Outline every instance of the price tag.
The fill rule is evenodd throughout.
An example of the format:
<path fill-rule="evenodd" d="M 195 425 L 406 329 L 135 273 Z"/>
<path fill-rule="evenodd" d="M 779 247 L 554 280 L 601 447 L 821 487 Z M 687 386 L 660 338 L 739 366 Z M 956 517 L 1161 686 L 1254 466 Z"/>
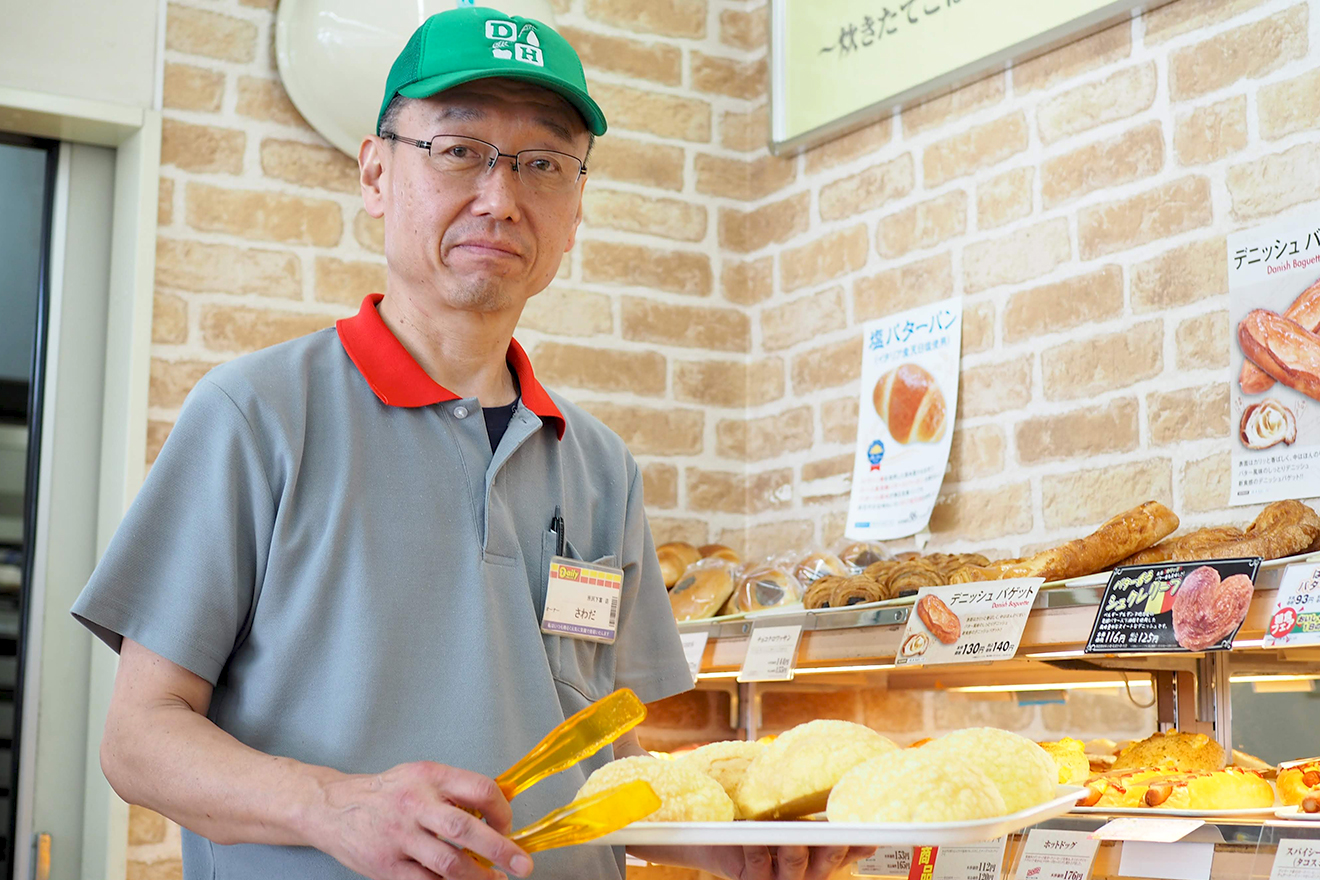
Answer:
<path fill-rule="evenodd" d="M 1123 843 L 1120 855 L 1119 874 L 1156 880 L 1210 880 L 1214 855 L 1214 843 L 1160 843 L 1132 841 Z"/>
<path fill-rule="evenodd" d="M 1320 644 L 1320 563 L 1288 565 L 1281 577 L 1274 610 L 1267 626 L 1263 641 L 1265 648 L 1276 647 Z"/>
<path fill-rule="evenodd" d="M 908 847 L 880 847 L 872 857 L 858 862 L 854 870 L 854 876 L 908 877 L 912 862 L 912 849 Z"/>
<path fill-rule="evenodd" d="M 1011 658 L 1016 654 L 1029 613 L 1043 579 L 1036 577 L 921 588 L 905 628 L 895 665 L 926 665 L 992 661 Z"/>
<path fill-rule="evenodd" d="M 802 627 L 798 625 L 763 626 L 754 625 L 749 641 L 747 652 L 737 680 L 741 682 L 772 681 L 787 681 L 793 679 L 796 654 Z"/>
<path fill-rule="evenodd" d="M 996 840 L 984 843 L 960 846 L 922 846 L 914 849 L 907 880 L 998 880 L 1007 838 L 1003 837 Z"/>
<path fill-rule="evenodd" d="M 681 633 L 681 638 L 683 649 L 691 675 L 695 681 L 699 673 L 709 635 L 708 631 L 703 630 L 698 632 L 687 632 Z"/>
<path fill-rule="evenodd" d="M 1091 839 L 1086 832 L 1048 830 L 1037 828 L 1030 831 L 1016 873 L 1016 880 L 1086 880 L 1090 877 L 1091 867 L 1099 846 L 1099 841 Z"/>
<path fill-rule="evenodd" d="M 1179 840 L 1206 823 L 1202 819 L 1168 818 L 1115 818 L 1089 835 L 1096 840 L 1171 842 Z"/>
<path fill-rule="evenodd" d="M 1269 880 L 1313 880 L 1320 875 L 1320 840 L 1308 839 L 1289 839 L 1285 838 L 1278 841 L 1275 857 Z"/>

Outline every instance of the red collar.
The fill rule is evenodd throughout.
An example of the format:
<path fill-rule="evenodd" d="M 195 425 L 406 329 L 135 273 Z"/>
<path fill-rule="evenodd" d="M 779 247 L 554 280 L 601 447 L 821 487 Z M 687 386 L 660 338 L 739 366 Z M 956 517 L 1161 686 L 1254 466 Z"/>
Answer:
<path fill-rule="evenodd" d="M 357 316 L 337 321 L 336 328 L 344 349 L 378 398 L 386 405 L 413 408 L 459 399 L 457 395 L 432 380 L 395 337 L 379 316 L 377 305 L 384 296 L 374 292 L 364 299 Z M 516 340 L 511 340 L 506 358 L 518 378 L 523 403 L 540 418 L 554 420 L 558 438 L 562 440 L 566 426 L 564 416 L 535 377 L 528 357 Z"/>

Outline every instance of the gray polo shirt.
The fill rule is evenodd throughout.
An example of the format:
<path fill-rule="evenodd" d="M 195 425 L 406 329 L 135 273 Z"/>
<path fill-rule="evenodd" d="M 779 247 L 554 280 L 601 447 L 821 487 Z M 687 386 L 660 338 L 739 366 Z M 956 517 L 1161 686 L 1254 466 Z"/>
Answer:
<path fill-rule="evenodd" d="M 214 684 L 209 718 L 241 741 L 261 751 L 356 773 L 378 772 L 404 762 L 431 760 L 496 776 L 567 716 L 623 685 L 649 703 L 692 687 L 644 513 L 641 472 L 618 437 L 581 409 L 542 389 L 516 341 L 507 356 L 521 383 L 521 402 L 493 455 L 477 399 L 460 399 L 431 380 L 381 322 L 373 294 L 355 316 L 330 329 L 237 359 L 210 372 L 193 390 L 147 479 L 72 612 L 115 650 L 126 636 Z M 617 641 L 613 646 L 542 634 L 539 626 L 554 535 L 548 528 L 556 505 L 562 506 L 570 557 L 614 561 L 625 571 Z M 360 876 L 310 848 L 218 844 L 184 831 L 184 877 L 241 880 L 270 877 L 339 880 Z M 613 757 L 610 749 L 533 787 L 513 801 L 515 829 L 568 802 L 591 771 Z M 586 846 L 538 854 L 536 876 L 621 877 L 622 850 Z"/>

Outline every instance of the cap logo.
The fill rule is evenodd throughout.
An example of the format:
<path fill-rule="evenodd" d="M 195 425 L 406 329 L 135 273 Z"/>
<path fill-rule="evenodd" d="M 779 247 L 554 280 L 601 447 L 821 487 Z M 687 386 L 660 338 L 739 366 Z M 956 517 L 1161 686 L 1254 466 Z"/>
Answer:
<path fill-rule="evenodd" d="M 485 23 L 486 38 L 492 41 L 492 54 L 494 58 L 506 60 L 510 59 L 540 67 L 544 67 L 544 59 L 534 27 L 530 24 L 524 24 L 520 30 L 514 22 L 503 20 L 490 20 Z"/>

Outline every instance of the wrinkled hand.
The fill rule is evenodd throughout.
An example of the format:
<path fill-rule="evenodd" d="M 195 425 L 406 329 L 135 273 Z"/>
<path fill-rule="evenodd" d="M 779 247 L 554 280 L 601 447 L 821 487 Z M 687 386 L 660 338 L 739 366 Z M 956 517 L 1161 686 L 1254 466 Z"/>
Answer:
<path fill-rule="evenodd" d="M 713 847 L 714 871 L 733 880 L 825 880 L 846 866 L 874 854 L 875 847 L 823 847 L 783 846 L 777 847 L 747 846 L 743 847 Z"/>
<path fill-rule="evenodd" d="M 507 838 L 512 818 L 510 806 L 492 778 L 429 761 L 400 765 L 380 774 L 339 776 L 322 784 L 322 808 L 315 822 L 314 844 L 349 868 L 375 880 L 498 880 L 500 872 L 480 866 L 465 850 L 485 857 L 497 867 L 522 878 L 532 871 L 531 859 Z M 476 818 L 468 809 L 479 811 L 486 821 Z"/>

